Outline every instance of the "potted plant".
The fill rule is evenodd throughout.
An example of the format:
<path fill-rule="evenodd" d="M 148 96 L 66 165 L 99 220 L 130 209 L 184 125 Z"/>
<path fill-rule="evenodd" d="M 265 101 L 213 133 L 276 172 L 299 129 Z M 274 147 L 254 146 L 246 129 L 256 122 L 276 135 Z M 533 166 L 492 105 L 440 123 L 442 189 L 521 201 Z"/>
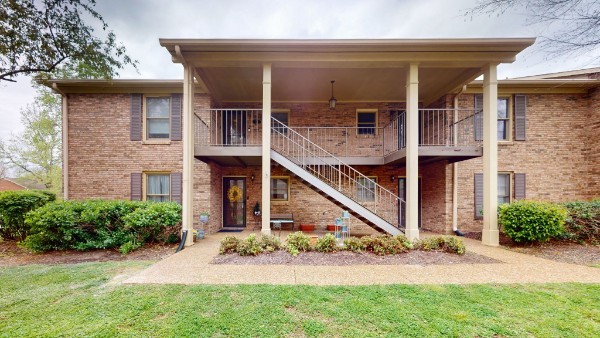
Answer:
<path fill-rule="evenodd" d="M 335 231 L 335 227 L 337 227 L 333 224 L 328 224 L 327 226 L 327 230 L 332 232 Z"/>
<path fill-rule="evenodd" d="M 209 219 L 209 213 L 207 212 L 202 212 L 200 213 L 200 217 L 199 219 L 201 223 L 207 223 Z"/>
<path fill-rule="evenodd" d="M 300 224 L 300 230 L 303 232 L 311 232 L 315 230 L 315 224 Z"/>

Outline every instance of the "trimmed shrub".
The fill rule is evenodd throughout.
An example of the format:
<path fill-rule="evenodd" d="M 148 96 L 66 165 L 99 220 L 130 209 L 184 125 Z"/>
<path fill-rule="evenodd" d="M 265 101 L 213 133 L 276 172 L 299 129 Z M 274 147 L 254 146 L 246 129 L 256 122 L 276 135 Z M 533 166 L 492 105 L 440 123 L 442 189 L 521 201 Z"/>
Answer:
<path fill-rule="evenodd" d="M 372 252 L 378 255 L 392 255 L 407 252 L 412 246 L 412 245 L 405 236 L 400 235 L 396 236 L 384 235 L 377 236 L 365 236 L 360 239 L 366 251 Z"/>
<path fill-rule="evenodd" d="M 465 255 L 466 249 L 462 240 L 456 237 L 448 236 L 433 236 L 435 237 L 430 237 L 419 240 L 414 245 L 415 249 L 425 251 L 439 251 L 458 254 L 459 255 Z"/>
<path fill-rule="evenodd" d="M 30 211 L 39 208 L 46 204 L 55 200 L 56 196 L 52 193 L 46 191 L 26 190 L 20 191 L 10 191 L 0 192 L 0 237 L 7 239 L 15 239 L 22 240 L 26 238 L 30 231 L 29 227 L 25 222 L 25 215 Z"/>
<path fill-rule="evenodd" d="M 181 206 L 176 203 L 157 203 L 151 202 L 89 200 L 85 201 L 66 201 L 48 204 L 27 214 L 25 222 L 30 228 L 30 234 L 21 244 L 33 251 L 39 252 L 43 251 L 72 249 L 81 250 L 118 248 L 124 254 L 141 247 L 144 243 L 157 242 L 166 243 L 176 241 L 181 219 Z"/>
<path fill-rule="evenodd" d="M 221 240 L 219 252 L 222 255 L 232 253 L 236 253 L 240 241 L 237 237 L 233 236 L 226 236 Z"/>
<path fill-rule="evenodd" d="M 255 234 L 251 234 L 245 239 L 239 242 L 237 249 L 238 254 L 241 256 L 255 256 L 263 252 L 263 248 L 261 246 L 260 240 L 257 239 Z"/>
<path fill-rule="evenodd" d="M 319 252 L 328 253 L 332 253 L 337 251 L 338 247 L 336 239 L 334 235 L 330 233 L 328 233 L 322 237 L 318 238 L 317 242 L 315 246 L 315 250 Z"/>
<path fill-rule="evenodd" d="M 499 207 L 499 215 L 498 219 L 502 226 L 503 232 L 510 238 L 516 242 L 525 242 L 546 241 L 563 233 L 564 229 L 564 224 L 567 214 L 566 209 L 559 205 L 544 202 L 521 200 L 508 204 L 504 204 Z"/>
<path fill-rule="evenodd" d="M 348 237 L 350 238 L 344 240 L 345 251 L 346 250 L 354 252 L 361 252 L 365 250 L 365 245 L 361 240 L 360 238 L 354 237 Z"/>
<path fill-rule="evenodd" d="M 286 248 L 288 252 L 294 256 L 298 255 L 300 251 L 301 252 L 306 252 L 311 250 L 310 242 L 310 237 L 302 232 L 298 231 L 300 232 L 295 232 L 288 235 L 286 241 Z"/>
<path fill-rule="evenodd" d="M 600 244 L 600 199 L 584 202 L 571 202 L 562 204 L 567 208 L 567 216 L 565 220 L 565 227 L 564 238 L 567 239 L 579 242 L 586 242 L 595 245 Z"/>
<path fill-rule="evenodd" d="M 259 243 L 260 246 L 264 252 L 268 252 L 270 253 L 281 249 L 282 245 L 280 239 L 274 236 L 261 236 Z"/>

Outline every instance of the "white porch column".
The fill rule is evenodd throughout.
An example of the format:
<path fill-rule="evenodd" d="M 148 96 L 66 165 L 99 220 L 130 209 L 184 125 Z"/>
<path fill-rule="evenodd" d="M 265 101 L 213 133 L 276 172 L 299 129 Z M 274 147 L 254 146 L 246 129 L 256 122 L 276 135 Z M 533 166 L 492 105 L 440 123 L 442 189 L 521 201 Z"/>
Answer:
<path fill-rule="evenodd" d="M 271 158 L 270 158 L 271 142 L 271 64 L 263 64 L 263 90 L 262 113 L 262 196 L 262 224 L 261 233 L 264 235 L 271 235 L 270 224 L 270 180 Z"/>
<path fill-rule="evenodd" d="M 499 246 L 499 237 L 497 211 L 497 163 L 498 159 L 497 136 L 497 69 L 495 64 L 491 64 L 484 67 L 483 94 L 483 195 L 483 220 L 482 243 L 486 245 L 495 246 Z"/>
<path fill-rule="evenodd" d="M 193 175 L 194 153 L 194 108 L 193 104 L 194 98 L 194 70 L 192 66 L 184 64 L 183 99 L 183 114 L 183 134 L 183 160 L 182 183 L 182 222 L 183 230 L 188 230 L 188 233 L 185 245 L 189 246 L 193 244 Z"/>
<path fill-rule="evenodd" d="M 406 88 L 406 184 L 406 227 L 405 235 L 410 240 L 419 239 L 418 218 L 418 130 L 419 129 L 418 122 L 419 117 L 418 106 L 418 63 L 411 63 L 407 71 Z"/>

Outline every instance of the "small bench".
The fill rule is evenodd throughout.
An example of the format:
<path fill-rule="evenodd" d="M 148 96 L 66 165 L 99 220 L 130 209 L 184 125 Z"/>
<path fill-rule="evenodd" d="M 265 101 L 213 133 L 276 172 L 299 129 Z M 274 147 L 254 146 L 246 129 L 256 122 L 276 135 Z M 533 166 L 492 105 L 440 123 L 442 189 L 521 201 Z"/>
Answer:
<path fill-rule="evenodd" d="M 282 224 L 291 224 L 291 228 L 293 232 L 294 228 L 294 220 L 292 212 L 287 214 L 271 214 L 270 218 L 270 222 L 272 225 L 274 230 L 275 229 L 279 229 L 281 232 L 282 226 Z"/>

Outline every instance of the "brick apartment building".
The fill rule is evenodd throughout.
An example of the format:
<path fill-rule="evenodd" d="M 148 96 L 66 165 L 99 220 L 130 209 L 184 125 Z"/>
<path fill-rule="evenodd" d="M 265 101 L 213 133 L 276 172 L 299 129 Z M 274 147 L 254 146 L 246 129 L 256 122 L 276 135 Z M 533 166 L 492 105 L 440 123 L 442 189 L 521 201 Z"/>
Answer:
<path fill-rule="evenodd" d="M 524 198 L 554 201 L 589 199 L 600 196 L 600 117 L 598 69 L 584 70 L 497 81 L 496 65 L 512 62 L 518 53 L 533 43 L 533 39 L 465 39 L 445 40 L 160 40 L 175 62 L 184 64 L 184 80 L 57 80 L 48 82 L 63 98 L 64 197 L 68 199 L 96 198 L 175 201 L 183 203 L 183 227 L 197 227 L 200 212 L 210 212 L 209 233 L 224 227 L 257 228 L 269 234 L 271 214 L 293 214 L 294 224 L 309 223 L 323 229 L 345 210 L 352 212 L 352 231 L 364 232 L 378 230 L 394 234 L 403 232 L 410 238 L 418 238 L 420 228 L 448 234 L 457 228 L 463 231 L 483 231 L 483 243 L 498 245 L 496 204 Z M 257 202 L 262 213 L 257 217 L 253 210 Z"/>

